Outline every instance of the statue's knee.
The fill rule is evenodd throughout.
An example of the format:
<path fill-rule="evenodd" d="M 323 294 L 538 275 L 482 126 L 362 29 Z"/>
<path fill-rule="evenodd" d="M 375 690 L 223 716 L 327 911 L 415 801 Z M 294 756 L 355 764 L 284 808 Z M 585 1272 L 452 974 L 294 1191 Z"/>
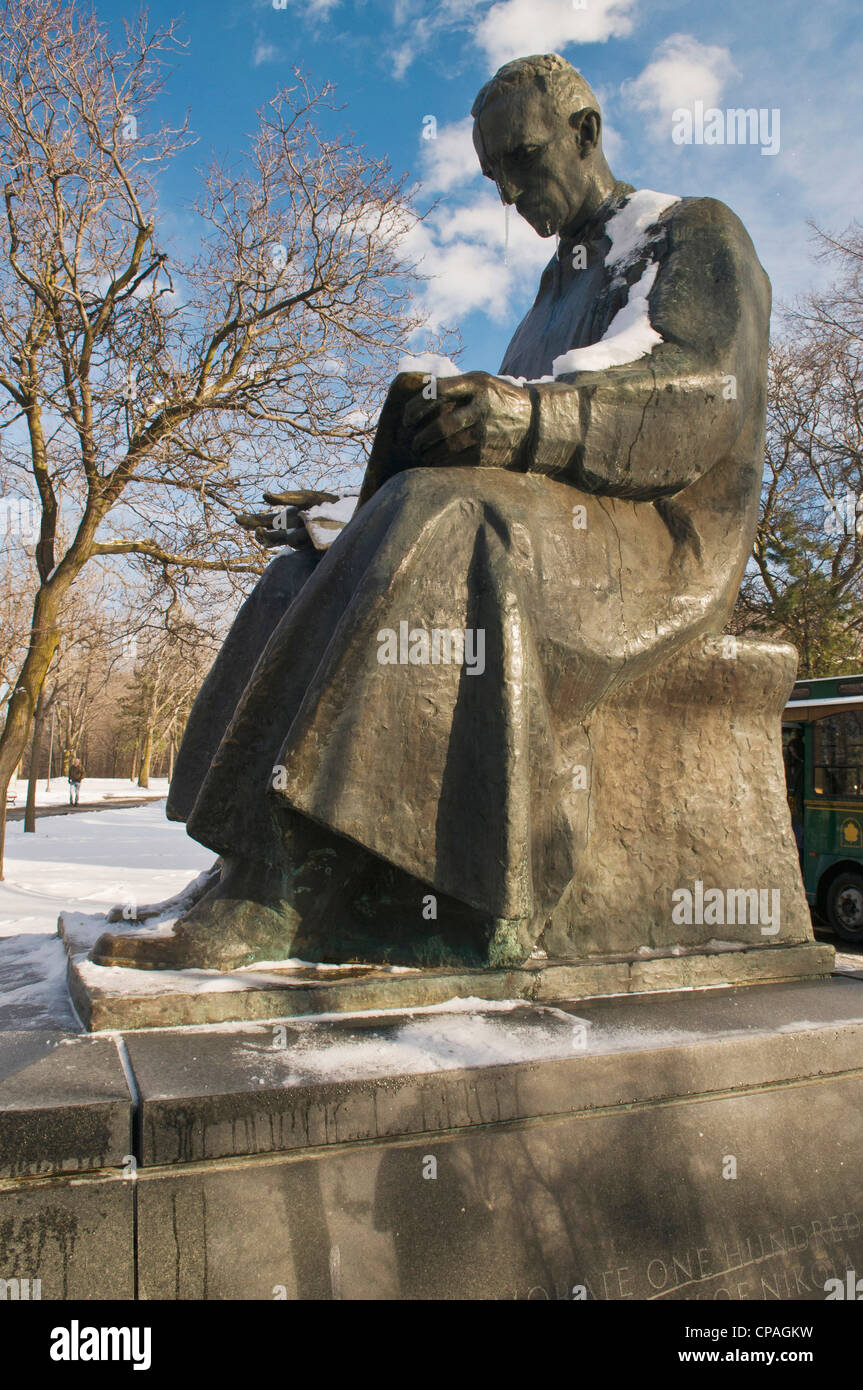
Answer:
<path fill-rule="evenodd" d="M 270 562 L 254 589 L 251 599 L 264 605 L 276 604 L 280 606 L 287 606 L 299 592 L 324 553 L 309 547 L 300 551 L 289 550 L 280 554 Z"/>

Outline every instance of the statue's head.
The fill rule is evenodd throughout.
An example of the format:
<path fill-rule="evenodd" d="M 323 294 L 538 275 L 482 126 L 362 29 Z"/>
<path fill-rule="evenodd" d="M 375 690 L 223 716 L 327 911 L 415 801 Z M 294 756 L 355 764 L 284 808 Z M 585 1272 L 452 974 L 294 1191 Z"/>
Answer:
<path fill-rule="evenodd" d="M 566 60 L 554 53 L 523 58 L 505 64 L 481 90 L 473 106 L 475 147 L 484 174 L 495 181 L 503 202 L 515 204 L 517 211 L 544 237 L 573 230 L 603 201 L 614 182 L 602 151 L 600 105 L 588 84 Z"/>

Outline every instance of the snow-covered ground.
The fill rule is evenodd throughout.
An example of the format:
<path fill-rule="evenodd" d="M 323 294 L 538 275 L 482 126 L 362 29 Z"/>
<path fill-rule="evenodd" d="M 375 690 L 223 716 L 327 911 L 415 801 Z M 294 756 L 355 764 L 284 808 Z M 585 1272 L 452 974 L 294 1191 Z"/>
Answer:
<path fill-rule="evenodd" d="M 162 799 L 149 805 L 38 819 L 36 834 L 25 834 L 22 821 L 7 825 L 5 881 L 0 884 L 0 1027 L 77 1027 L 66 1002 L 64 947 L 56 935 L 57 918 L 62 909 L 93 913 L 127 901 L 142 903 L 164 900 L 183 888 L 196 874 L 213 863 L 216 856 L 187 837 L 183 825 L 166 821 Z"/>
<path fill-rule="evenodd" d="M 116 778 L 91 778 L 85 776 L 80 789 L 80 802 L 101 802 L 114 799 L 158 799 L 167 796 L 168 778 L 151 778 L 149 789 L 142 789 L 132 779 Z M 66 777 L 55 775 L 51 779 L 50 790 L 46 790 L 47 779 L 39 778 L 37 782 L 36 805 L 40 807 L 68 804 L 70 788 Z M 27 779 L 18 779 L 14 787 L 16 793 L 15 808 L 23 808 L 26 804 L 28 785 Z"/>
<path fill-rule="evenodd" d="M 183 825 L 165 820 L 163 800 L 127 809 L 108 809 L 66 817 L 39 818 L 35 834 L 25 834 L 22 821 L 7 825 L 5 879 L 0 885 L 0 935 L 55 932 L 58 914 L 62 909 L 92 913 L 129 900 L 140 903 L 163 900 L 178 891 L 202 869 L 214 863 L 215 855 L 188 838 Z"/>

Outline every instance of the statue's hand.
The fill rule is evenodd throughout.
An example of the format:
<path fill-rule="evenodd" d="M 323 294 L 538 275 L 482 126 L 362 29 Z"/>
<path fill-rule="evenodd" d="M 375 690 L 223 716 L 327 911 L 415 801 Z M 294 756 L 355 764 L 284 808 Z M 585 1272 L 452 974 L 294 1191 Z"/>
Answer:
<path fill-rule="evenodd" d="M 235 514 L 235 520 L 243 529 L 253 531 L 259 544 L 267 548 L 286 545 L 294 549 L 305 549 L 313 544 L 299 511 L 327 502 L 338 501 L 338 494 L 318 490 L 298 489 L 293 491 L 280 493 L 264 492 L 263 497 L 273 510 L 257 513 Z"/>
<path fill-rule="evenodd" d="M 403 419 L 406 442 L 421 466 L 480 466 L 505 468 L 512 465 L 529 431 L 531 420 L 531 400 L 528 392 L 483 372 L 475 372 L 460 376 L 436 380 L 436 398 L 427 400 L 421 391 L 406 404 Z"/>

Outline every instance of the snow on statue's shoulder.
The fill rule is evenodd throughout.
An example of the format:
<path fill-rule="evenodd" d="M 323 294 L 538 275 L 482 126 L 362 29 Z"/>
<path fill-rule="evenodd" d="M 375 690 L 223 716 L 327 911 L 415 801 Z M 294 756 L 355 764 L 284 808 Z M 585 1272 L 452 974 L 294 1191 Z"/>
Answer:
<path fill-rule="evenodd" d="M 647 266 L 637 282 L 630 286 L 626 302 L 616 314 L 598 343 L 572 350 L 553 359 L 552 370 L 554 378 L 573 372 L 603 370 L 613 366 L 630 364 L 649 354 L 663 339 L 650 323 L 648 298 L 656 278 L 658 266 L 654 260 Z M 644 252 L 649 232 L 666 210 L 680 202 L 679 196 L 638 189 L 629 196 L 624 204 L 607 222 L 605 230 L 611 244 L 605 259 L 606 266 L 621 271 L 627 264 L 639 259 Z"/>
<path fill-rule="evenodd" d="M 615 315 L 599 342 L 571 350 L 556 357 L 552 363 L 552 375 L 529 379 L 504 376 L 500 378 L 518 386 L 545 384 L 567 374 L 584 371 L 601 371 L 613 366 L 630 364 L 649 354 L 663 339 L 650 323 L 648 297 L 653 287 L 658 269 L 657 262 L 651 262 L 645 269 L 638 281 L 629 287 L 627 301 Z M 679 196 L 638 189 L 628 196 L 623 204 L 609 219 L 604 228 L 611 244 L 605 258 L 605 266 L 622 279 L 624 269 L 643 255 L 650 239 L 648 234 L 665 211 L 681 201 Z"/>
<path fill-rule="evenodd" d="M 615 315 L 599 343 L 572 350 L 555 358 L 553 362 L 553 374 L 555 379 L 565 374 L 582 371 L 598 371 L 613 366 L 632 363 L 651 352 L 653 348 L 663 342 L 662 336 L 650 324 L 648 298 L 656 278 L 658 267 L 655 262 L 647 267 L 638 281 L 630 287 L 627 301 Z"/>
<path fill-rule="evenodd" d="M 604 229 L 612 244 L 604 262 L 608 266 L 617 266 L 637 257 L 641 250 L 648 231 L 659 219 L 667 209 L 681 201 L 678 196 L 642 189 L 629 195 L 622 207 L 610 217 Z"/>

